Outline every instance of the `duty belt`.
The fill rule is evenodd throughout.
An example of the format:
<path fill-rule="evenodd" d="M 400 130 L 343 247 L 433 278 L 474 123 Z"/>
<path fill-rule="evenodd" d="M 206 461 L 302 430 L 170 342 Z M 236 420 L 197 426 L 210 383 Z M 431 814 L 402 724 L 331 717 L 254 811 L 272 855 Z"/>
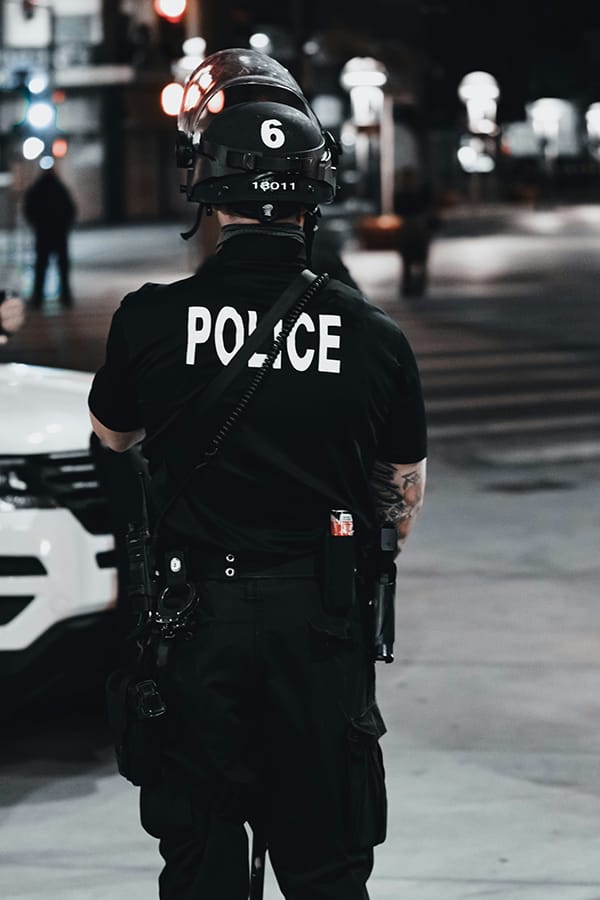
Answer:
<path fill-rule="evenodd" d="M 188 576 L 191 581 L 216 580 L 228 581 L 246 578 L 314 578 L 320 574 L 320 558 L 314 554 L 296 557 L 279 556 L 275 554 L 249 553 L 240 553 L 233 551 L 217 551 L 213 552 L 197 551 L 192 548 L 188 552 Z"/>

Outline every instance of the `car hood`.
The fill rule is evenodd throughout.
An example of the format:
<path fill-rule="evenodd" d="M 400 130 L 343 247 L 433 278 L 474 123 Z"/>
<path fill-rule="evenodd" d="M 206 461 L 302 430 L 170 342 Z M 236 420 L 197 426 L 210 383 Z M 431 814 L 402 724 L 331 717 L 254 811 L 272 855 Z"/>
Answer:
<path fill-rule="evenodd" d="M 93 377 L 91 373 L 15 363 L 0 364 L 0 455 L 47 453 L 86 449 L 89 445 L 91 430 L 87 405 L 87 398 Z"/>

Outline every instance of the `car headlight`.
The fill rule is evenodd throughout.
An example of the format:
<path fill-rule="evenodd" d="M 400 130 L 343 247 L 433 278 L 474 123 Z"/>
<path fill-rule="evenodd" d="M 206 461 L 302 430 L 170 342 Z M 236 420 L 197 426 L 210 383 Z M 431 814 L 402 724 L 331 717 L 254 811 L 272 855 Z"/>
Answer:
<path fill-rule="evenodd" d="M 5 457 L 0 460 L 0 512 L 5 512 L 24 509 L 53 508 L 57 505 L 52 497 L 42 494 L 32 483 L 28 472 L 25 458 L 9 458 Z"/>

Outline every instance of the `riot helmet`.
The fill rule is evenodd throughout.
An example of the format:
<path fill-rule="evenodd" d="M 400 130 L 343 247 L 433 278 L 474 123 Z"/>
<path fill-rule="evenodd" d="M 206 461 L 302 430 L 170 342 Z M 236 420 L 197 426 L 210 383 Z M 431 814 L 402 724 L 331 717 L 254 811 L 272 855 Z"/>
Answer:
<path fill-rule="evenodd" d="M 336 189 L 336 168 L 339 149 L 335 140 L 321 125 L 299 86 L 288 70 L 268 55 L 251 49 L 225 49 L 208 56 L 187 80 L 177 121 L 177 165 L 187 170 L 187 183 L 181 187 L 188 200 L 200 204 L 199 214 L 203 207 L 224 206 L 235 213 L 268 222 L 287 214 L 288 209 L 301 209 L 317 214 L 319 204 L 333 202 Z"/>

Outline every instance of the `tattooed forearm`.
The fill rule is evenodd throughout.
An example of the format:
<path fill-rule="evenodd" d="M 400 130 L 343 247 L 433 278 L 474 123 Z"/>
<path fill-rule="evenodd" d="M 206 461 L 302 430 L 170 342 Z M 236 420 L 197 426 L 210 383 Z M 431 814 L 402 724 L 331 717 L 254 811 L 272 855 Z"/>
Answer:
<path fill-rule="evenodd" d="M 401 549 L 412 527 L 423 502 L 423 495 L 425 486 L 426 462 L 423 460 L 418 463 L 408 464 L 395 464 L 379 461 L 375 463 L 372 476 L 372 486 L 379 524 L 392 523 L 396 525 L 398 536 L 398 549 Z"/>

